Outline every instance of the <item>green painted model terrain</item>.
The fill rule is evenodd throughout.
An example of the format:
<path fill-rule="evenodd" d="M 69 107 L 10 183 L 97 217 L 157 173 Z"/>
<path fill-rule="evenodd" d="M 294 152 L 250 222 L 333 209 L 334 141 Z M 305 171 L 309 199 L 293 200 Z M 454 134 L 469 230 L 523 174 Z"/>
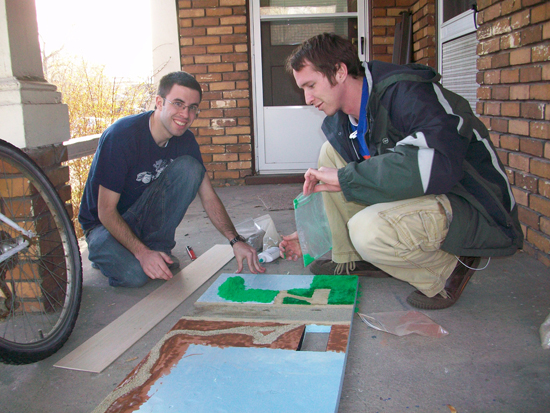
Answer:
<path fill-rule="evenodd" d="M 227 279 L 218 289 L 218 296 L 227 300 L 238 302 L 248 302 L 271 303 L 280 291 L 276 290 L 250 289 L 246 289 L 244 279 L 238 275 Z"/>
<path fill-rule="evenodd" d="M 288 290 L 288 293 L 297 296 L 311 298 L 315 290 L 320 289 L 331 289 L 328 299 L 328 304 L 337 305 L 346 305 L 353 304 L 356 296 L 357 282 L 357 276 L 340 276 L 316 275 L 313 279 L 310 288 L 306 289 L 302 288 Z M 227 279 L 218 289 L 218 296 L 229 301 L 240 302 L 272 303 L 280 291 L 276 290 L 252 289 L 246 289 L 244 279 L 238 275 Z M 291 297 L 285 297 L 282 304 L 288 304 L 311 305 L 306 301 Z"/>
<path fill-rule="evenodd" d="M 311 297 L 316 289 L 331 289 L 328 300 L 328 304 L 337 305 L 353 304 L 355 300 L 357 285 L 357 276 L 342 276 L 320 275 L 316 275 L 313 280 L 309 289 L 296 289 L 288 290 L 289 294 L 305 297 Z"/>

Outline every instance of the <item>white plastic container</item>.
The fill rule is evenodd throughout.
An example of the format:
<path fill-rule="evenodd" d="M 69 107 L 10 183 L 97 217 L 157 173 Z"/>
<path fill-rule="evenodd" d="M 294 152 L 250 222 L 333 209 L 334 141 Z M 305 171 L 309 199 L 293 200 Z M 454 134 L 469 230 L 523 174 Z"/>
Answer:
<path fill-rule="evenodd" d="M 260 263 L 264 263 L 271 262 L 280 257 L 279 247 L 271 247 L 266 250 L 258 254 L 259 261 Z"/>

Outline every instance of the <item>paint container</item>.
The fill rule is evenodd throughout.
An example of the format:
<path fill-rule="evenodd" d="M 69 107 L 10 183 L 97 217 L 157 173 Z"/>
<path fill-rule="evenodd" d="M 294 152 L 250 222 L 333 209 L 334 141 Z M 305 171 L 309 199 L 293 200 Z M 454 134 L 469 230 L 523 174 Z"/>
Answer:
<path fill-rule="evenodd" d="M 271 262 L 280 257 L 279 247 L 271 247 L 261 253 L 258 254 L 259 262 L 262 263 Z"/>

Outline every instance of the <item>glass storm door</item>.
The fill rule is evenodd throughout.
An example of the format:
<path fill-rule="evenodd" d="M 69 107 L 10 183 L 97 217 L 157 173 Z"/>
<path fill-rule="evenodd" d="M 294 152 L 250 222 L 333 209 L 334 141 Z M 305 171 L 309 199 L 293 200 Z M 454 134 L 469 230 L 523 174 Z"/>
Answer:
<path fill-rule="evenodd" d="M 316 167 L 320 148 L 326 139 L 320 128 L 325 114 L 312 107 L 305 104 L 303 92 L 296 86 L 293 76 L 285 71 L 285 60 L 299 44 L 311 37 L 324 32 L 333 32 L 350 39 L 357 45 L 360 59 L 365 62 L 368 52 L 368 44 L 366 37 L 365 0 L 357 7 L 357 0 L 251 0 L 253 68 L 256 165 L 257 172 L 261 174 L 292 173 L 302 173 L 310 167 Z"/>

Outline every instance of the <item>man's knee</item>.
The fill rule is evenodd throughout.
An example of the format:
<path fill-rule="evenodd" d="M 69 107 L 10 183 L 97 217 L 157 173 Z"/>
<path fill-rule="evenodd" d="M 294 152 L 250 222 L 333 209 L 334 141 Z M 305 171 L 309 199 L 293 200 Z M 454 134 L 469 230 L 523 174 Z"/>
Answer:
<path fill-rule="evenodd" d="M 332 147 L 328 141 L 325 141 L 321 147 L 318 162 L 318 167 L 327 166 L 330 164 L 329 157 L 327 153 L 328 150 Z"/>
<path fill-rule="evenodd" d="M 348 222 L 348 230 L 350 239 L 354 247 L 361 256 L 367 261 L 371 261 L 375 259 L 374 257 L 385 251 L 389 251 L 388 244 L 381 235 L 383 233 L 382 229 L 387 224 L 373 208 L 367 207 L 352 217 Z"/>
<path fill-rule="evenodd" d="M 149 277 L 144 272 L 139 262 L 130 262 L 123 267 L 118 266 L 116 269 L 106 268 L 99 267 L 101 271 L 108 279 L 110 286 L 115 287 L 138 288 L 144 286 L 149 281 Z"/>
<path fill-rule="evenodd" d="M 97 226 L 87 237 L 89 256 L 90 261 L 94 262 L 104 276 L 108 277 L 110 286 L 119 287 L 140 287 L 146 284 L 149 279 L 143 270 L 138 260 L 110 234 L 106 228 L 102 226 Z"/>
<path fill-rule="evenodd" d="M 185 176 L 185 180 L 190 181 L 196 181 L 201 182 L 204 176 L 205 170 L 202 164 L 198 160 L 193 157 L 188 155 L 184 155 L 177 158 L 169 165 L 163 173 L 165 173 L 170 177 L 175 177 L 178 182 L 182 176 Z"/>

